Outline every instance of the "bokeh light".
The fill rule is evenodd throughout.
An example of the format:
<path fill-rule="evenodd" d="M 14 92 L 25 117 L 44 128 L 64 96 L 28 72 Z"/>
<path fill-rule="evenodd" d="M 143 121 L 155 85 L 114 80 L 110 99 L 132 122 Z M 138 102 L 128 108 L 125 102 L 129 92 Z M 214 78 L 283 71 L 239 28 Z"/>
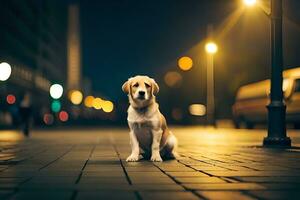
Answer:
<path fill-rule="evenodd" d="M 0 81 L 4 81 L 8 80 L 11 74 L 12 68 L 11 70 L 11 66 L 7 63 L 5 62 L 1 62 L 3 63 L 0 63 Z"/>
<path fill-rule="evenodd" d="M 217 47 L 216 43 L 212 42 L 208 42 L 205 46 L 205 49 L 207 53 L 211 54 L 215 54 L 218 50 L 218 45 Z"/>
<path fill-rule="evenodd" d="M 7 103 L 11 105 L 15 103 L 16 101 L 16 97 L 12 94 L 8 94 L 10 95 L 7 95 L 6 99 Z"/>
<path fill-rule="evenodd" d="M 168 71 L 164 77 L 164 80 L 167 86 L 172 87 L 174 87 L 179 86 L 182 80 L 182 76 L 180 75 L 181 74 L 175 71 L 170 71 L 169 73 Z"/>
<path fill-rule="evenodd" d="M 81 92 L 78 90 L 71 90 L 69 93 L 69 98 L 71 102 L 75 105 L 77 105 L 81 104 L 82 100 L 83 100 L 83 96 L 82 92 Z"/>
<path fill-rule="evenodd" d="M 58 114 L 60 121 L 64 122 L 68 121 L 69 117 L 69 115 L 66 111 L 63 111 L 59 112 L 59 116 Z"/>
<path fill-rule="evenodd" d="M 94 98 L 93 103 L 93 107 L 98 110 L 100 110 L 102 107 L 102 102 L 103 100 L 101 98 L 97 97 L 98 98 Z"/>
<path fill-rule="evenodd" d="M 54 99 L 58 99 L 62 96 L 63 92 L 63 87 L 59 84 L 53 84 L 50 88 L 50 96 Z"/>
<path fill-rule="evenodd" d="M 243 0 L 244 4 L 247 6 L 251 6 L 255 5 L 257 1 L 255 0 Z"/>
<path fill-rule="evenodd" d="M 181 70 L 186 71 L 190 70 L 191 69 L 193 65 L 193 61 L 190 57 L 184 56 L 185 57 L 181 57 L 178 61 L 178 65 Z"/>
<path fill-rule="evenodd" d="M 53 102 L 52 100 L 51 106 L 51 110 L 56 113 L 60 111 L 61 107 L 61 104 L 59 100 L 54 100 Z"/>
<path fill-rule="evenodd" d="M 189 107 L 189 112 L 191 115 L 200 116 L 204 116 L 206 113 L 206 107 L 202 104 L 191 104 Z"/>
<path fill-rule="evenodd" d="M 46 125 L 50 125 L 53 124 L 54 120 L 54 118 L 52 114 L 48 113 L 46 115 L 45 113 L 43 117 L 43 121 Z"/>
<path fill-rule="evenodd" d="M 102 104 L 102 108 L 104 112 L 109 113 L 113 111 L 114 107 L 113 103 L 110 101 L 103 101 Z"/>
<path fill-rule="evenodd" d="M 89 108 L 93 107 L 93 105 L 94 97 L 92 96 L 87 96 L 84 101 L 84 105 Z"/>

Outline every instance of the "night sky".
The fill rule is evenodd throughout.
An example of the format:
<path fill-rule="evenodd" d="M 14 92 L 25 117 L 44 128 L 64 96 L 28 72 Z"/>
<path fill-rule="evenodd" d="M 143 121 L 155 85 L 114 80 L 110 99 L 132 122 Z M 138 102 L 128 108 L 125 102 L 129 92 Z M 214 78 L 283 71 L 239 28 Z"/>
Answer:
<path fill-rule="evenodd" d="M 121 85 L 128 77 L 138 74 L 146 74 L 157 79 L 162 89 L 161 100 L 172 94 L 178 93 L 188 97 L 183 100 L 187 102 L 200 102 L 205 103 L 205 58 L 203 50 L 203 42 L 207 34 L 207 24 L 214 24 L 214 35 L 219 45 L 219 51 L 216 58 L 215 67 L 217 102 L 224 102 L 224 109 L 220 108 L 221 112 L 229 112 L 237 88 L 242 84 L 264 79 L 269 77 L 270 53 L 270 23 L 268 19 L 259 9 L 243 10 L 231 28 L 224 35 L 219 36 L 228 21 L 233 21 L 233 16 L 242 6 L 239 0 L 190 0 L 186 1 L 182 0 L 146 1 L 135 0 L 129 1 L 114 0 L 98 1 L 80 1 L 82 53 L 83 59 L 82 63 L 84 76 L 90 78 L 95 92 L 114 101 L 124 96 L 121 90 Z M 284 62 L 285 68 L 300 66 L 300 27 L 299 0 L 286 0 L 284 4 Z M 173 89 L 165 87 L 162 78 L 165 72 L 169 70 L 179 71 L 176 65 L 177 59 L 184 55 L 192 56 L 195 66 L 188 72 L 182 72 L 183 81 L 179 92 L 165 91 Z"/>

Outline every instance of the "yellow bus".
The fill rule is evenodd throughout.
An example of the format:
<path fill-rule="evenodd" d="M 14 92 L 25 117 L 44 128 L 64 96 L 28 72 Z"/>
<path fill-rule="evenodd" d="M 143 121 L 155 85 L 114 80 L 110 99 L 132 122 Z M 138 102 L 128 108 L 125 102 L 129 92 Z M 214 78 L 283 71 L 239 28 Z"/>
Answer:
<path fill-rule="evenodd" d="M 234 105 L 232 107 L 233 116 L 235 125 L 238 129 L 243 123 L 247 128 L 253 128 L 257 124 L 263 124 L 267 123 L 267 110 L 266 106 L 269 104 L 270 84 L 270 80 L 265 80 L 243 86 L 238 89 L 236 96 Z M 295 128 L 300 128 L 300 67 L 298 68 L 291 69 L 283 71 L 283 87 L 284 97 L 286 105 L 286 122 L 294 125 Z"/>

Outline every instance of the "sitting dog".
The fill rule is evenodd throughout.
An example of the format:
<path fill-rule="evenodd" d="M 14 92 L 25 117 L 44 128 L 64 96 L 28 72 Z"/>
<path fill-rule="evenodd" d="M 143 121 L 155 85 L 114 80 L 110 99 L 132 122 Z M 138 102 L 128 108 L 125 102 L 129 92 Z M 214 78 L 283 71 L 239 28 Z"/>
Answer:
<path fill-rule="evenodd" d="M 140 148 L 144 151 L 143 157 L 151 156 L 151 161 L 157 162 L 161 162 L 162 158 L 175 158 L 176 155 L 177 141 L 176 137 L 170 132 L 167 126 L 165 117 L 160 113 L 158 104 L 155 97 L 159 90 L 159 87 L 155 80 L 146 76 L 137 76 L 130 78 L 123 84 L 122 89 L 128 96 L 130 105 L 128 109 L 128 123 L 130 130 L 130 142 L 132 151 L 130 156 L 125 160 L 128 162 L 134 162 L 139 160 Z"/>

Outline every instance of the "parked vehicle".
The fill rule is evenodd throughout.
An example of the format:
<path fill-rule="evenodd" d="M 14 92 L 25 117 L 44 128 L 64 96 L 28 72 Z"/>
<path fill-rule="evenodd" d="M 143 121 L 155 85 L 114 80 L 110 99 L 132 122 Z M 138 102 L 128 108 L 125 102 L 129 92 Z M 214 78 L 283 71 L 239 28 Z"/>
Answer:
<path fill-rule="evenodd" d="M 267 124 L 267 110 L 266 106 L 269 104 L 270 84 L 270 79 L 242 86 L 238 89 L 236 97 L 235 102 L 232 108 L 235 126 L 238 128 L 243 124 L 248 128 L 253 128 L 255 124 Z M 300 128 L 300 67 L 283 71 L 283 87 L 284 97 L 286 105 L 286 122 L 293 124 L 295 128 Z"/>

